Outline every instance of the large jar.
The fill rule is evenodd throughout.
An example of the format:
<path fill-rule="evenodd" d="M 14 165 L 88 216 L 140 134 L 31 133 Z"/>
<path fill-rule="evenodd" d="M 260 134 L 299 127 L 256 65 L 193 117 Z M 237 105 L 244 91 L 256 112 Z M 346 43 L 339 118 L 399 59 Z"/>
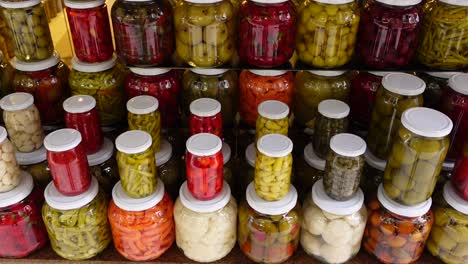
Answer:
<path fill-rule="evenodd" d="M 194 135 L 200 133 L 210 133 L 222 138 L 223 136 L 222 130 L 223 126 L 223 122 L 221 110 L 222 110 L 222 106 L 217 100 L 209 98 L 201 98 L 193 101 L 190 105 L 190 110 L 189 125 L 190 135 Z"/>
<path fill-rule="evenodd" d="M 87 156 L 87 158 L 91 175 L 92 176 L 97 179 L 100 187 L 105 193 L 106 195 L 110 196 L 113 188 L 116 182 L 119 181 L 119 175 L 117 163 L 114 157 L 114 144 L 108 138 L 104 138 L 103 143 L 100 149 L 95 153 Z"/>
<path fill-rule="evenodd" d="M 154 66 L 163 64 L 169 61 L 174 50 L 173 11 L 171 5 L 166 1 L 150 1 L 128 0 L 118 0 L 113 4 L 111 12 L 113 28 L 116 46 L 116 50 L 121 60 L 130 65 L 149 66 Z"/>
<path fill-rule="evenodd" d="M 128 101 L 126 105 L 128 113 L 128 126 L 129 130 L 141 130 L 146 132 L 150 134 L 152 139 L 152 148 L 154 153 L 160 150 L 161 141 L 161 115 L 159 109 L 159 101 L 155 97 L 147 95 L 142 95 L 133 98 Z"/>
<path fill-rule="evenodd" d="M 298 188 L 299 197 L 301 198 L 305 197 L 305 194 L 309 192 L 314 184 L 319 180 L 323 179 L 326 163 L 326 161 L 318 157 L 315 152 L 312 143 L 308 143 L 304 149 L 302 158 L 296 159 L 294 163 L 295 165 L 295 178 L 296 176 L 295 184 Z"/>
<path fill-rule="evenodd" d="M 384 177 L 384 173 L 386 166 L 387 162 L 386 160 L 382 160 L 376 157 L 371 153 L 368 148 L 364 155 L 365 159 L 365 163 L 361 177 L 360 183 L 360 187 L 363 191 L 365 195 L 366 199 L 374 197 L 377 193 L 378 186 L 383 182 Z"/>
<path fill-rule="evenodd" d="M 201 201 L 192 196 L 186 182 L 181 186 L 179 197 L 176 202 L 174 208 L 174 217 L 176 228 L 176 241 L 177 245 L 182 251 L 186 257 L 194 261 L 201 262 L 210 262 L 219 260 L 229 254 L 236 244 L 236 236 L 237 204 L 236 200 L 232 197 L 229 185 L 225 183 L 219 195 L 208 201 Z"/>
<path fill-rule="evenodd" d="M 43 188 L 44 188 L 49 184 L 52 179 L 51 171 L 50 171 L 47 160 L 47 151 L 43 145 L 41 148 L 35 151 L 27 153 L 23 152 L 16 152 L 15 154 L 16 160 L 21 169 L 29 173 L 33 178 L 35 184 Z"/>
<path fill-rule="evenodd" d="M 107 213 L 107 203 L 105 195 L 99 191 L 98 181 L 94 177 L 89 189 L 85 192 L 79 195 L 73 196 L 66 196 L 58 192 L 53 183 L 49 184 L 44 191 L 45 203 L 42 209 L 42 217 L 47 229 L 52 248 L 59 256 L 69 260 L 83 260 L 92 258 L 102 252 L 111 242 L 112 237 L 108 222 Z"/>
<path fill-rule="evenodd" d="M 391 264 L 395 263 L 406 264 L 412 263 L 418 260 L 424 250 L 425 244 L 434 221 L 434 215 L 430 209 L 432 202 L 431 198 L 419 204 L 412 206 L 407 206 L 394 202 L 386 194 L 381 184 L 378 189 L 378 195 L 368 205 L 368 219 L 363 240 L 363 248 L 370 254 L 374 256 L 381 262 L 387 264 Z"/>
<path fill-rule="evenodd" d="M 314 67 L 323 68 L 333 68 L 342 66 L 349 62 L 354 54 L 354 50 L 360 17 L 359 9 L 355 1 L 351 0 L 334 1 L 333 0 L 306 1 L 300 12 L 297 27 L 297 35 L 296 48 L 299 60 Z"/>
<path fill-rule="evenodd" d="M 293 185 L 285 197 L 278 201 L 267 201 L 258 196 L 254 187 L 254 182 L 248 186 L 246 193 L 246 201 L 242 201 L 239 208 L 238 229 L 238 242 L 241 249 L 246 256 L 253 261 L 259 263 L 282 263 L 291 257 L 294 253 L 299 243 L 300 226 L 302 218 L 300 206 L 297 203 L 297 192 Z"/>
<path fill-rule="evenodd" d="M 423 106 L 423 93 L 426 86 L 423 80 L 410 74 L 402 73 L 391 73 L 384 76 L 382 80 L 382 84 L 377 93 L 371 116 L 371 121 L 367 138 L 367 142 L 372 153 L 377 157 L 381 159 L 387 159 L 396 133 L 399 126 L 402 113 L 409 108 Z"/>
<path fill-rule="evenodd" d="M 69 0 L 65 0 L 64 3 L 66 7 L 65 9 L 67 16 L 68 25 L 70 30 L 75 55 L 80 61 L 92 63 L 105 61 L 111 59 L 114 51 L 108 12 L 105 0 L 100 0 L 84 2 Z"/>
<path fill-rule="evenodd" d="M 444 91 L 447 89 L 448 83 L 448 79 L 459 72 L 423 72 L 418 75 L 424 80 L 426 84 L 426 88 L 423 94 L 424 100 L 424 107 L 432 108 L 435 109 L 439 109 Z"/>
<path fill-rule="evenodd" d="M 164 184 L 165 189 L 170 195 L 173 199 L 177 198 L 182 181 L 182 176 L 179 168 L 180 162 L 177 158 L 175 151 L 173 151 L 173 147 L 169 141 L 163 139 L 161 142 L 161 146 L 159 150 L 155 155 L 155 159 L 157 167 L 158 176 Z"/>
<path fill-rule="evenodd" d="M 289 107 L 285 103 L 275 100 L 268 100 L 263 102 L 258 105 L 258 115 L 256 123 L 256 140 L 267 134 L 279 134 L 283 135 L 288 136 L 289 124 Z"/>
<path fill-rule="evenodd" d="M 367 66 L 382 69 L 391 69 L 404 67 L 409 65 L 416 54 L 416 50 L 418 45 L 418 35 L 421 23 L 422 15 L 422 9 L 421 0 L 375 0 L 367 2 L 362 13 L 362 17 L 360 22 L 357 49 L 359 56 Z"/>
<path fill-rule="evenodd" d="M 451 179 L 454 187 L 455 187 L 458 192 L 458 193 L 464 200 L 468 201 L 468 141 L 466 141 L 463 148 L 462 152 L 459 157 L 455 165 Z"/>
<path fill-rule="evenodd" d="M 12 85 L 12 80 L 14 76 L 14 70 L 12 66 L 10 64 L 7 57 L 0 51 L 0 96 L 3 97 L 13 92 Z M 1 31 L 1 13 L 0 15 L 0 33 Z M 1 41 L 1 35 L 0 37 L 0 43 Z"/>
<path fill-rule="evenodd" d="M 260 67 L 277 67 L 288 62 L 294 52 L 296 33 L 296 10 L 292 1 L 286 0 L 279 0 L 275 1 L 265 0 L 249 0 L 242 3 L 240 7 L 239 18 L 240 16 L 238 47 L 240 59 L 249 65 Z"/>
<path fill-rule="evenodd" d="M 239 108 L 241 120 L 250 127 L 255 127 L 256 122 L 258 115 L 258 105 L 262 102 L 268 100 L 277 100 L 287 104 L 290 109 L 292 107 L 294 90 L 294 77 L 293 73 L 288 71 L 268 70 L 243 70 L 240 75 L 239 80 L 240 89 Z"/>
<path fill-rule="evenodd" d="M 304 202 L 303 209 L 303 218 L 300 244 L 307 254 L 311 255 L 319 261 L 323 263 L 345 263 L 354 257 L 360 251 L 361 243 L 367 220 L 367 211 L 364 205 L 364 196 L 362 191 L 360 190 L 347 201 L 337 201 L 329 197 L 325 191 L 322 179 L 314 184 L 311 193 Z"/>
<path fill-rule="evenodd" d="M 318 112 L 318 104 L 324 100 L 333 99 L 348 102 L 351 86 L 350 76 L 344 71 L 299 71 L 296 75 L 295 79 L 294 110 L 295 119 L 301 126 L 313 129 Z"/>
<path fill-rule="evenodd" d="M 108 216 L 115 248 L 124 257 L 132 261 L 146 261 L 156 259 L 170 248 L 175 238 L 173 212 L 173 203 L 169 195 L 165 191 L 163 182 L 159 182 L 155 191 L 148 197 L 137 199 L 128 196 L 123 189 L 119 181 L 112 190 L 112 199 L 109 205 Z"/>
<path fill-rule="evenodd" d="M 0 176 L 0 193 L 9 191 L 15 188 L 20 182 L 21 178 L 20 169 L 17 162 L 15 154 L 15 150 L 12 143 L 7 138 L 8 134 L 5 128 L 0 126 L 0 167 L 2 168 Z"/>
<path fill-rule="evenodd" d="M 99 113 L 101 124 L 103 126 L 109 126 L 124 120 L 125 114 L 125 94 L 123 86 L 123 82 L 124 76 L 122 66 L 118 64 L 115 56 L 108 61 L 96 63 L 87 63 L 81 62 L 74 58 L 72 60 L 72 70 L 69 76 L 69 83 L 72 95 L 89 95 L 94 97 L 96 101 L 96 106 Z"/>

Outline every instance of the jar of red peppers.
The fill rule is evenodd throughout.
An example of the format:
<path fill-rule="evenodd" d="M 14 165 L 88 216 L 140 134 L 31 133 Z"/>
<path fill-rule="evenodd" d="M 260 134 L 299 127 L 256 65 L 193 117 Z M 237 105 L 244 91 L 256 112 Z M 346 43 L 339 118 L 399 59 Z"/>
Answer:
<path fill-rule="evenodd" d="M 104 0 L 96 0 L 84 2 L 83 1 L 65 0 L 64 2 L 66 9 L 67 18 L 73 44 L 75 56 L 81 61 L 90 63 L 106 61 L 112 57 L 114 51 L 107 7 Z"/>
<path fill-rule="evenodd" d="M 0 234 L 2 238 L 0 241 L 0 257 L 17 258 L 22 258 L 27 256 L 31 253 L 45 246 L 48 241 L 47 232 L 41 217 L 41 212 L 43 197 L 38 188 L 34 188 L 33 179 L 29 173 L 22 171 L 19 185 L 15 188 L 7 192 L 0 193 Z"/>
<path fill-rule="evenodd" d="M 276 67 L 281 65 L 287 63 L 294 53 L 296 26 L 296 10 L 292 1 L 286 0 L 249 0 L 242 3 L 239 14 L 240 18 L 238 46 L 239 54 L 240 59 L 250 65 L 260 67 Z"/>
<path fill-rule="evenodd" d="M 190 115 L 189 122 L 190 134 L 192 135 L 200 133 L 210 133 L 222 138 L 222 129 L 223 121 L 222 123 L 221 104 L 217 100 L 209 98 L 201 98 L 194 101 L 190 104 Z"/>
<path fill-rule="evenodd" d="M 100 125 L 99 115 L 96 109 L 96 101 L 92 96 L 86 95 L 76 95 L 66 99 L 63 103 L 63 108 L 65 111 L 65 122 L 67 127 L 78 130 L 80 132 L 82 139 L 82 143 L 87 155 L 92 154 L 97 152 L 101 147 L 103 143 L 103 137 Z"/>
<path fill-rule="evenodd" d="M 146 95 L 143 95 L 132 98 L 127 103 L 128 118 L 127 116 L 129 130 L 141 130 L 146 132 L 150 134 L 152 139 L 152 149 L 155 154 L 160 149 L 161 141 L 161 115 L 159 111 L 159 101 L 154 97 Z"/>
<path fill-rule="evenodd" d="M 465 200 L 468 201 L 468 141 L 466 141 L 463 148 L 462 152 L 459 157 L 455 165 L 451 179 L 452 182 L 459 195 Z"/>
<path fill-rule="evenodd" d="M 220 138 L 212 134 L 204 133 L 192 135 L 186 142 L 186 155 L 185 159 L 186 165 L 187 184 L 190 192 L 197 200 L 209 200 L 217 196 L 223 187 L 223 156 L 221 151 L 222 147 L 222 142 Z"/>
<path fill-rule="evenodd" d="M 443 93 L 446 89 L 448 85 L 448 79 L 459 72 L 423 72 L 417 75 L 424 80 L 426 84 L 426 89 L 423 94 L 424 100 L 424 106 L 429 108 L 438 109 L 440 108 L 441 101 Z"/>
<path fill-rule="evenodd" d="M 21 169 L 27 172 L 32 176 L 35 183 L 36 184 L 41 187 L 45 187 L 52 179 L 51 173 L 47 161 L 47 151 L 43 145 L 41 148 L 35 151 L 26 153 L 24 152 L 16 152 L 15 154 L 17 162 Z"/>
<path fill-rule="evenodd" d="M 104 190 L 105 194 L 109 196 L 111 195 L 112 189 L 117 181 L 119 181 L 119 175 L 117 163 L 114 157 L 114 144 L 108 138 L 104 138 L 102 147 L 95 153 L 87 156 L 90 172 L 92 177 L 96 178 L 99 184 L 100 188 Z"/>
<path fill-rule="evenodd" d="M 404 67 L 409 65 L 414 57 L 418 46 L 418 33 L 421 25 L 422 15 L 422 9 L 421 0 L 375 0 L 368 1 L 364 8 L 360 22 L 357 49 L 361 59 L 367 66 L 379 69 L 391 69 Z"/>
<path fill-rule="evenodd" d="M 86 152 L 82 142 L 82 138 L 80 132 L 74 129 L 65 128 L 67 129 L 61 129 L 48 134 L 44 140 L 44 145 L 47 150 L 47 158 L 51 172 L 55 187 L 60 194 L 71 196 L 78 195 L 88 190 L 91 183 L 91 175 L 89 170 Z"/>

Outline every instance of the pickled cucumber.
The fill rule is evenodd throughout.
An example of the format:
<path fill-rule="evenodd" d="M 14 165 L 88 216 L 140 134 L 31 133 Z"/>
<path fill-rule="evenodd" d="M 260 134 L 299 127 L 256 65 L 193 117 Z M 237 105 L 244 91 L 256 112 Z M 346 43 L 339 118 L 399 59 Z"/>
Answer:
<path fill-rule="evenodd" d="M 255 186 L 255 190 L 259 197 L 265 200 L 270 201 L 280 200 L 282 198 L 289 192 L 292 168 L 292 155 L 290 154 L 283 157 L 275 158 L 269 157 L 258 151 L 255 164 L 255 174 L 254 178 Z"/>

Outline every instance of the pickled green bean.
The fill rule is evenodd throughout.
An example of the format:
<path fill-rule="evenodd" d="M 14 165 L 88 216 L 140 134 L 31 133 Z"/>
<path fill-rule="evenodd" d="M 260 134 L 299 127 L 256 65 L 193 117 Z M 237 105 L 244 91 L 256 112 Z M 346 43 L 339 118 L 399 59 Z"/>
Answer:
<path fill-rule="evenodd" d="M 140 198 L 148 196 L 156 189 L 157 183 L 157 171 L 154 153 L 151 148 L 141 153 L 133 154 L 128 154 L 120 152 L 117 152 L 117 159 L 122 187 L 129 196 L 135 198 Z"/>

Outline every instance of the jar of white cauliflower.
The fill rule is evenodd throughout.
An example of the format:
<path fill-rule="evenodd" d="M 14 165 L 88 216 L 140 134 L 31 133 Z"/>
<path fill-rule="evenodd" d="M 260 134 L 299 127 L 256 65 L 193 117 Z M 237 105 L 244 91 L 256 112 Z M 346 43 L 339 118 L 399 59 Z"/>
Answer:
<path fill-rule="evenodd" d="M 20 182 L 21 178 L 21 174 L 20 169 L 15 156 L 14 148 L 12 144 L 7 137 L 7 132 L 5 128 L 0 126 L 0 192 L 6 192 L 11 190 L 18 186 Z"/>
<path fill-rule="evenodd" d="M 346 262 L 352 258 L 359 252 L 367 218 L 367 212 L 365 206 L 363 206 L 364 198 L 363 192 L 359 189 L 357 193 L 350 199 L 346 201 L 338 201 L 331 198 L 325 193 L 322 179 L 314 184 L 312 190 L 312 194 L 307 197 L 303 206 L 303 213 L 304 219 L 302 223 L 302 229 L 300 243 L 305 252 L 321 262 L 337 264 Z"/>
<path fill-rule="evenodd" d="M 222 190 L 219 195 L 211 200 L 201 201 L 194 198 L 190 193 L 187 187 L 187 182 L 184 182 L 180 189 L 179 196 L 174 207 L 174 216 L 176 228 L 176 241 L 177 245 L 183 252 L 185 256 L 194 261 L 201 262 L 210 262 L 219 260 L 228 255 L 235 245 L 236 241 L 237 201 L 231 195 L 231 191 L 229 186 L 225 181 Z"/>

